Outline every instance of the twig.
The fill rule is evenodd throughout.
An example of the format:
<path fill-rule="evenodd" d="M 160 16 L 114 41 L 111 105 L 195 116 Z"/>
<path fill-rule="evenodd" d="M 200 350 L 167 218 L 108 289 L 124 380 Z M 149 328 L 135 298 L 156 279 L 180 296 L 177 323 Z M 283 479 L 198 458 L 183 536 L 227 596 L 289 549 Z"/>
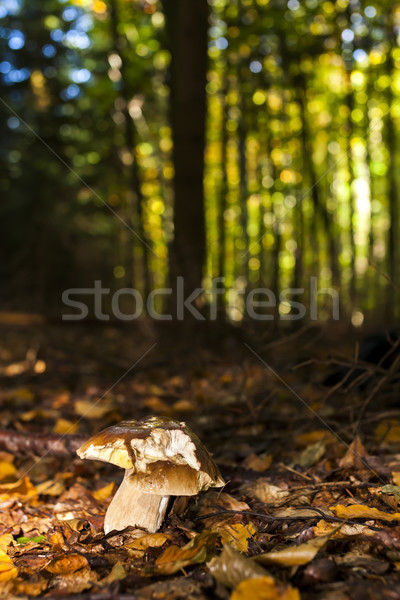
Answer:
<path fill-rule="evenodd" d="M 77 449 L 83 444 L 87 437 L 79 435 L 71 435 L 43 434 L 27 432 L 20 432 L 13 430 L 0 430 L 0 450 L 5 451 L 18 456 L 41 456 L 45 455 L 60 458 L 67 458 L 71 459 L 75 454 Z"/>

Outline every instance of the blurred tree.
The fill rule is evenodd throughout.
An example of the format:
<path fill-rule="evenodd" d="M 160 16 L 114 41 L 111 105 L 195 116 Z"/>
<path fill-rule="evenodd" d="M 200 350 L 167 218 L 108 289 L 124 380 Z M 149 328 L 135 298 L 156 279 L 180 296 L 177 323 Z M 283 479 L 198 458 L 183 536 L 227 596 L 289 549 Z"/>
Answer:
<path fill-rule="evenodd" d="M 184 293 L 190 293 L 202 284 L 205 250 L 205 223 L 203 183 L 205 138 L 207 56 L 208 0 L 164 0 L 171 55 L 171 74 L 170 78 L 171 94 L 171 123 L 173 135 L 174 183 L 174 238 L 171 250 L 170 269 L 173 285 L 176 276 L 184 277 Z"/>

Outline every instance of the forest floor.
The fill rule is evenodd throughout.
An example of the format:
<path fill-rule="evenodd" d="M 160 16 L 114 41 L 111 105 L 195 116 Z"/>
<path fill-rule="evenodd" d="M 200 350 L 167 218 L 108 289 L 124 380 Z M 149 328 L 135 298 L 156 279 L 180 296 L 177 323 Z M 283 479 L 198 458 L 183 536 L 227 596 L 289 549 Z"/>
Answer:
<path fill-rule="evenodd" d="M 363 386 L 353 381 L 327 388 L 322 383 L 336 362 L 350 365 L 356 344 L 344 330 L 312 328 L 246 346 L 236 340 L 217 352 L 199 347 L 183 356 L 176 352 L 173 330 L 168 341 L 159 347 L 148 332 L 103 327 L 85 328 L 20 323 L 2 326 L 0 356 L 0 590 L 5 598 L 43 597 L 48 599 L 70 597 L 87 600 L 171 599 L 306 599 L 363 600 L 371 598 L 400 598 L 400 420 L 398 368 L 372 367 Z M 176 499 L 159 533 L 139 535 L 130 529 L 103 534 L 104 513 L 124 473 L 111 465 L 78 459 L 69 445 L 121 420 L 151 415 L 164 415 L 188 422 L 213 455 L 227 484 L 222 490 L 210 490 L 185 502 Z M 63 436 L 65 457 L 51 449 L 52 434 Z M 37 453 L 38 439 L 44 451 Z"/>

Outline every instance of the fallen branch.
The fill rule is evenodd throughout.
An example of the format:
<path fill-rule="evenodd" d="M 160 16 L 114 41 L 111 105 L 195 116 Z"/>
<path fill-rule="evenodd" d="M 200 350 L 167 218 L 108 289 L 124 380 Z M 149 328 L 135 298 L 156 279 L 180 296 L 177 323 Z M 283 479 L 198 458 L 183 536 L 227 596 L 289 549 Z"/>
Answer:
<path fill-rule="evenodd" d="M 75 435 L 60 435 L 48 433 L 44 434 L 23 432 L 12 430 L 0 430 L 0 451 L 5 451 L 18 456 L 35 456 L 40 457 L 45 455 L 60 458 L 70 458 L 74 456 L 76 451 L 87 438 L 87 436 Z"/>

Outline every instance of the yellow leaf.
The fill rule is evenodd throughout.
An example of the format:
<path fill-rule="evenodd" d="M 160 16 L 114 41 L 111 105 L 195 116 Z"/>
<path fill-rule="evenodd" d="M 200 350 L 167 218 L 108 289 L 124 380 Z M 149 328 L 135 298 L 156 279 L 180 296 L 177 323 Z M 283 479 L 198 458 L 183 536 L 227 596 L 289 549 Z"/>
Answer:
<path fill-rule="evenodd" d="M 305 543 L 275 551 L 273 551 L 255 556 L 254 559 L 263 564 L 275 564 L 281 566 L 297 566 L 306 564 L 312 561 L 318 552 L 320 550 L 325 546 L 331 536 L 330 534 L 324 536 L 316 537 Z"/>
<path fill-rule="evenodd" d="M 360 535 L 373 535 L 374 531 L 361 523 L 353 524 L 344 523 L 344 524 L 337 527 L 337 525 L 323 520 L 320 520 L 314 528 L 314 536 L 322 536 L 330 534 L 332 538 L 340 539 L 344 539 Z"/>
<path fill-rule="evenodd" d="M 0 551 L 2 552 L 6 552 L 7 547 L 14 541 L 12 534 L 4 534 L 0 536 Z"/>
<path fill-rule="evenodd" d="M 93 497 L 97 500 L 101 502 L 105 500 L 110 497 L 113 493 L 115 489 L 115 484 L 116 483 L 112 482 L 111 483 L 97 490 L 92 492 Z"/>
<path fill-rule="evenodd" d="M 0 461 L 0 480 L 2 480 L 6 478 L 7 477 L 14 475 L 16 472 L 16 468 L 11 462 L 5 461 Z"/>
<path fill-rule="evenodd" d="M 239 584 L 232 593 L 230 600 L 300 600 L 300 595 L 297 589 L 277 582 L 269 576 L 252 579 L 248 579 L 241 582 Z"/>
<path fill-rule="evenodd" d="M 124 545 L 124 547 L 133 549 L 138 550 L 145 550 L 150 547 L 161 547 L 167 540 L 171 539 L 171 535 L 162 533 L 156 533 L 143 536 L 134 540 L 134 541 Z"/>
<path fill-rule="evenodd" d="M 334 512 L 337 517 L 345 519 L 365 518 L 366 519 L 383 520 L 391 522 L 394 521 L 400 521 L 400 513 L 388 513 L 363 505 L 356 504 L 348 506 L 340 505 L 330 507 L 330 510 Z"/>
<path fill-rule="evenodd" d="M 30 481 L 28 477 L 24 477 L 16 482 L 5 484 L 0 485 L 0 494 L 14 495 L 21 496 L 31 496 L 36 494 L 36 491 L 33 485 Z"/>
<path fill-rule="evenodd" d="M 65 490 L 65 486 L 62 481 L 56 480 L 49 480 L 39 484 L 35 486 L 36 492 L 40 495 L 47 495 L 56 497 L 61 495 Z"/>
<path fill-rule="evenodd" d="M 54 432 L 61 435 L 68 434 L 75 434 L 79 427 L 79 425 L 77 422 L 73 422 L 66 419 L 60 418 L 56 421 L 54 428 Z"/>
<path fill-rule="evenodd" d="M 233 547 L 236 550 L 240 552 L 247 552 L 248 548 L 248 541 L 256 531 L 255 526 L 251 523 L 245 525 L 238 523 L 239 524 L 224 525 L 218 526 L 217 530 L 221 536 L 222 542 L 227 543 Z"/>
<path fill-rule="evenodd" d="M 215 548 L 215 544 L 218 536 L 218 533 L 205 530 L 194 538 L 182 548 L 178 546 L 173 545 L 165 549 L 161 556 L 157 558 L 156 563 L 157 573 L 161 573 L 165 575 L 172 574 L 178 571 L 188 565 L 193 564 L 205 563 L 210 557 Z"/>
<path fill-rule="evenodd" d="M 7 553 L 0 549 L 0 582 L 4 583 L 9 581 L 18 576 L 18 572 L 11 559 L 7 554 Z"/>
<path fill-rule="evenodd" d="M 86 558 L 79 554 L 71 554 L 69 555 L 63 555 L 56 557 L 46 566 L 46 570 L 54 574 L 69 574 L 79 570 L 80 569 L 88 566 L 88 562 Z"/>
<path fill-rule="evenodd" d="M 400 472 L 393 472 L 392 474 L 393 480 L 395 485 L 400 486 Z"/>
<path fill-rule="evenodd" d="M 74 408 L 77 415 L 88 418 L 95 419 L 104 417 L 107 413 L 111 412 L 115 407 L 112 401 L 105 399 L 101 401 L 95 400 L 79 399 L 74 402 Z"/>

